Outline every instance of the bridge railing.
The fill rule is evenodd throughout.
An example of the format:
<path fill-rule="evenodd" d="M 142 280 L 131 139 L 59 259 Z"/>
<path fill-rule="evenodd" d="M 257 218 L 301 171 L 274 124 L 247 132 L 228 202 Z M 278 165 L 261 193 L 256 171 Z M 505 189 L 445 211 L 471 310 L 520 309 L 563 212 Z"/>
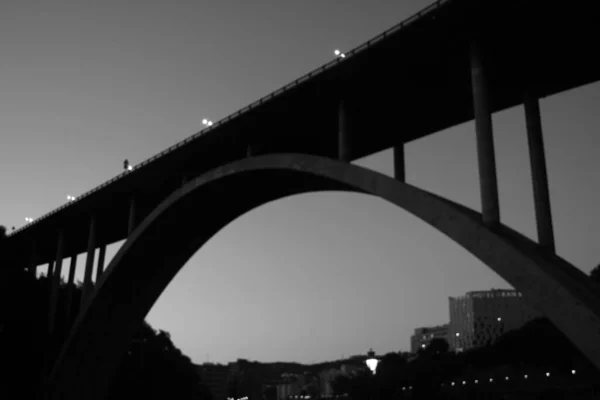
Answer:
<path fill-rule="evenodd" d="M 346 53 L 346 58 L 336 58 L 326 63 L 320 67 L 304 75 L 263 97 L 207 127 L 193 134 L 162 151 L 136 165 L 135 171 L 204 135 L 224 124 L 269 101 L 289 90 L 321 74 L 339 64 L 359 54 L 393 34 L 408 26 L 427 14 L 440 7 L 440 6 L 454 0 L 438 0 L 427 7 L 414 14 L 405 20 L 393 26 L 377 36 L 367 41 Z M 131 173 L 130 171 L 125 171 L 79 196 L 74 200 L 62 205 L 30 223 L 12 232 L 7 236 L 11 236 L 25 229 L 32 227 L 64 209 L 88 197 L 116 181 Z"/>

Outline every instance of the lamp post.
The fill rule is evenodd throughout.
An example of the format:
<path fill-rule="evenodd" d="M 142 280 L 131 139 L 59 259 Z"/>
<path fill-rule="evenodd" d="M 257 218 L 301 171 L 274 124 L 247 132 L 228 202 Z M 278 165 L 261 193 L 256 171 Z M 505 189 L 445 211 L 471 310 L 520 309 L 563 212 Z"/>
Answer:
<path fill-rule="evenodd" d="M 371 348 L 367 354 L 366 364 L 371 371 L 372 375 L 370 379 L 371 381 L 371 400 L 374 400 L 374 392 L 375 386 L 374 381 L 374 377 L 379 360 L 375 357 L 375 353 L 372 348 Z"/>
<path fill-rule="evenodd" d="M 375 357 L 375 353 L 371 348 L 367 354 L 366 364 L 373 374 L 375 374 L 378 362 L 380 361 Z"/>

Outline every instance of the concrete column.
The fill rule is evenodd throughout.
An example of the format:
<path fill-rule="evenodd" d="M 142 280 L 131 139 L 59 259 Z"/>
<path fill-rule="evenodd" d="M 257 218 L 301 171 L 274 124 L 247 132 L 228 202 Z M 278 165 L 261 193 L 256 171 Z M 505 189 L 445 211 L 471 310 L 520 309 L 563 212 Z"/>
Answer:
<path fill-rule="evenodd" d="M 539 244 L 550 251 L 554 253 L 555 247 L 552 218 L 546 164 L 542 131 L 541 118 L 538 98 L 532 92 L 528 91 L 524 95 L 524 103 L 529 150 L 532 178 L 538 240 Z"/>
<path fill-rule="evenodd" d="M 129 210 L 128 223 L 128 237 L 132 233 L 135 228 L 136 214 L 136 209 L 135 198 L 133 195 L 130 200 Z M 184 176 L 183 180 L 186 178 Z M 182 185 L 185 183 L 183 181 Z"/>
<path fill-rule="evenodd" d="M 65 311 L 67 326 L 71 323 L 72 304 L 73 300 L 74 286 L 74 279 L 76 270 L 77 254 L 76 254 L 71 257 L 71 260 L 69 270 L 67 290 L 66 297 L 65 307 Z"/>
<path fill-rule="evenodd" d="M 477 144 L 481 197 L 483 222 L 488 225 L 494 225 L 498 223 L 500 219 L 497 178 L 493 137 L 492 120 L 491 112 L 488 95 L 489 95 L 487 85 L 480 49 L 478 44 L 474 42 L 471 46 L 471 52 L 470 56 L 471 66 L 471 77 L 473 96 L 473 103 Z"/>
<path fill-rule="evenodd" d="M 344 101 L 340 101 L 338 108 L 338 159 L 342 161 L 349 162 L 350 160 L 350 151 L 351 147 L 350 138 L 347 107 Z"/>
<path fill-rule="evenodd" d="M 82 296 L 81 301 L 81 310 L 83 306 L 90 294 L 92 289 L 92 273 L 94 261 L 95 252 L 96 244 L 96 230 L 95 217 L 91 217 L 90 224 L 87 249 L 86 265 L 84 275 L 84 279 Z"/>
<path fill-rule="evenodd" d="M 58 234 L 57 248 L 55 265 L 51 282 L 51 287 L 50 304 L 48 318 L 48 330 L 49 334 L 53 334 L 57 306 L 60 286 L 60 282 L 62 265 L 63 254 L 64 238 L 62 229 Z"/>
<path fill-rule="evenodd" d="M 404 144 L 401 144 L 394 146 L 393 150 L 394 166 L 394 178 L 401 182 L 405 182 L 406 177 L 405 176 L 405 163 Z"/>
<path fill-rule="evenodd" d="M 105 259 L 106 245 L 102 245 L 99 250 L 99 255 L 97 264 L 96 275 L 96 284 L 97 284 L 103 272 Z"/>
<path fill-rule="evenodd" d="M 37 252 L 35 242 L 31 245 L 29 260 L 28 269 L 34 278 L 36 277 L 37 269 Z"/>

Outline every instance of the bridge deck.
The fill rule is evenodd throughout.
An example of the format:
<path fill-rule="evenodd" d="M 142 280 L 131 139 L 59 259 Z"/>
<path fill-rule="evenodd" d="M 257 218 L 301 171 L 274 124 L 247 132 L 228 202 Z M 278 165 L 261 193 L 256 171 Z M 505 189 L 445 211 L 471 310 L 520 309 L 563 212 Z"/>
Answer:
<path fill-rule="evenodd" d="M 600 80 L 600 58 L 596 57 L 596 38 L 600 36 L 593 2 L 572 2 L 564 9 L 560 3 L 529 0 L 440 0 L 412 17 L 346 54 L 347 58 L 334 60 L 140 164 L 132 172 L 124 173 L 80 197 L 77 201 L 64 205 L 9 236 L 3 245 L 12 253 L 27 251 L 32 243 L 36 243 L 38 266 L 53 258 L 56 244 L 45 241 L 58 225 L 74 233 L 66 238 L 66 254 L 83 253 L 86 247 L 89 210 L 94 210 L 98 219 L 98 238 L 106 244 L 126 238 L 128 202 L 133 193 L 138 200 L 138 215 L 144 216 L 180 184 L 182 176 L 192 177 L 222 164 L 244 157 L 247 144 L 258 145 L 260 152 L 300 152 L 336 157 L 337 133 L 337 104 L 344 97 L 352 116 L 352 159 L 364 157 L 403 142 L 411 141 L 473 119 L 469 62 L 469 46 L 474 36 L 483 43 L 494 112 L 521 104 L 526 82 L 543 97 Z"/>

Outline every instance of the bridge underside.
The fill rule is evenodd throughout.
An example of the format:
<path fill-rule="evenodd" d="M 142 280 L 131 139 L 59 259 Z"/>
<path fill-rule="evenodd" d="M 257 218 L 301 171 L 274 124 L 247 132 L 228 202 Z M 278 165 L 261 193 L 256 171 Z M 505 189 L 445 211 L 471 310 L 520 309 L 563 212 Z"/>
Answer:
<path fill-rule="evenodd" d="M 297 80 L 285 89 L 261 99 L 249 107 L 224 119 L 202 133 L 137 166 L 131 173 L 124 174 L 89 196 L 84 196 L 60 211 L 34 222 L 31 227 L 11 236 L 12 263 L 28 264 L 19 255 L 31 252 L 31 244 L 36 242 L 36 266 L 55 260 L 56 243 L 46 239 L 55 236 L 57 225 L 69 232 L 86 232 L 89 228 L 89 210 L 93 209 L 97 220 L 97 238 L 104 243 L 113 243 L 128 237 L 127 222 L 130 197 L 135 196 L 138 215 L 145 216 L 181 183 L 182 176 L 192 177 L 245 156 L 248 144 L 254 146 L 261 154 L 291 152 L 333 157 L 337 155 L 338 104 L 343 99 L 352 118 L 350 161 L 407 142 L 474 119 L 470 61 L 470 46 L 475 38 L 481 43 L 490 93 L 489 106 L 491 113 L 522 104 L 524 91 L 531 90 L 540 98 L 600 80 L 600 58 L 596 56 L 598 25 L 594 2 L 581 2 L 567 6 L 560 2 L 542 2 L 538 0 L 452 0 L 442 2 L 381 38 L 374 38 L 363 48 L 348 52 L 345 60 L 333 60 L 325 66 Z M 86 234 L 77 234 L 65 239 L 65 254 L 80 254 L 86 251 L 87 238 Z"/>
<path fill-rule="evenodd" d="M 522 293 L 530 304 L 549 318 L 600 369 L 600 300 L 589 288 L 583 273 L 555 255 L 544 255 L 534 243 L 503 226 L 489 228 L 484 225 L 480 214 L 420 189 L 370 170 L 328 158 L 299 154 L 274 154 L 244 159 L 218 168 L 190 181 L 160 204 L 135 230 L 119 251 L 98 283 L 95 293 L 80 314 L 55 366 L 47 390 L 47 399 L 100 399 L 104 397 L 119 363 L 126 352 L 134 332 L 165 288 L 192 255 L 217 232 L 239 216 L 265 203 L 294 194 L 327 190 L 354 191 L 378 196 L 413 214 L 448 236 L 482 261 Z"/>

